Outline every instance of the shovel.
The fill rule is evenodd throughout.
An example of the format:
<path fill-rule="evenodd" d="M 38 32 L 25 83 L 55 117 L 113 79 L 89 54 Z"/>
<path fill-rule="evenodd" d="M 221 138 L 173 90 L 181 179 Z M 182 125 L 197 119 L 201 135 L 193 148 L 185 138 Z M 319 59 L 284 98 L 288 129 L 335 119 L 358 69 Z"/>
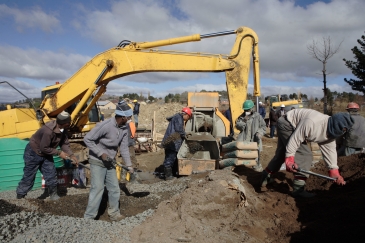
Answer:
<path fill-rule="evenodd" d="M 304 170 L 299 168 L 295 169 L 299 172 L 312 175 L 323 178 L 324 179 L 330 180 L 332 181 L 336 181 L 336 178 L 334 178 L 320 174 L 309 171 Z"/>

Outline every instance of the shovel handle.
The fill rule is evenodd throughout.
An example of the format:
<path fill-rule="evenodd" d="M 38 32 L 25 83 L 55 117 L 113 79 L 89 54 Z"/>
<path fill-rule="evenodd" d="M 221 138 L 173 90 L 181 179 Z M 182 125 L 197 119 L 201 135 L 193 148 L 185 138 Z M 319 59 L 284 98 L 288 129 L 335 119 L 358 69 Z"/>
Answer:
<path fill-rule="evenodd" d="M 332 180 L 330 181 L 335 181 L 338 179 L 334 178 L 320 174 L 309 171 L 304 170 L 299 168 L 295 169 L 299 172 L 308 174 L 323 178 L 323 179 Z"/>

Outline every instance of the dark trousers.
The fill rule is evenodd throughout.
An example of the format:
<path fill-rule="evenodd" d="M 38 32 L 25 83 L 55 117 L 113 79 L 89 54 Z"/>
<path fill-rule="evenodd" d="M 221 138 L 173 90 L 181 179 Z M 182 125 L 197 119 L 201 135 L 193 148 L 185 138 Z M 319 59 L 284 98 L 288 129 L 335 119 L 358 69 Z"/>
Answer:
<path fill-rule="evenodd" d="M 173 150 L 165 149 L 165 158 L 163 163 L 164 167 L 169 167 L 173 168 L 174 165 L 176 160 L 177 160 L 177 154 L 179 153 Z"/>
<path fill-rule="evenodd" d="M 57 187 L 57 174 L 56 169 L 54 165 L 53 156 L 42 157 L 36 154 L 32 149 L 28 143 L 25 149 L 23 158 L 24 158 L 25 165 L 23 171 L 24 173 L 22 178 L 17 187 L 16 193 L 20 195 L 25 195 L 33 188 L 36 175 L 39 168 L 45 180 L 45 184 L 50 188 Z"/>
<path fill-rule="evenodd" d="M 273 138 L 275 133 L 276 125 L 271 125 L 270 128 L 270 137 Z"/>
<path fill-rule="evenodd" d="M 280 167 L 284 163 L 285 159 L 286 147 L 291 136 L 294 131 L 294 129 L 288 121 L 286 121 L 284 117 L 280 117 L 277 124 L 277 131 L 278 139 L 277 148 L 275 154 L 273 158 L 269 163 L 267 167 L 270 171 L 275 172 L 279 171 Z M 308 145 L 304 141 L 300 146 L 296 152 L 295 157 L 295 163 L 302 169 L 306 170 L 310 170 L 312 162 L 313 156 L 311 151 Z M 298 173 L 294 173 L 294 177 L 304 177 L 302 176 L 308 177 L 308 174 Z"/>

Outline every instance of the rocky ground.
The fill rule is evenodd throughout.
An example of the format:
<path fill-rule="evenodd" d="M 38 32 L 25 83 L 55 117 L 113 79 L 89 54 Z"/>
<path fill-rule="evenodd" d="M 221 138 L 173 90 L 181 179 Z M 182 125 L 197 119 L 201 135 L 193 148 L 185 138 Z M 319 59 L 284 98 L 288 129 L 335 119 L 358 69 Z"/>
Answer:
<path fill-rule="evenodd" d="M 311 175 L 307 185 L 308 189 L 318 194 L 314 199 L 296 199 L 290 196 L 293 175 L 282 170 L 276 174 L 275 183 L 267 191 L 261 192 L 257 187 L 261 174 L 244 167 L 237 167 L 232 171 L 228 169 L 181 177 L 173 181 L 163 181 L 152 174 L 163 162 L 164 154 L 162 150 L 153 150 L 153 152 L 143 152 L 136 156 L 143 171 L 152 176 L 138 184 L 121 183 L 121 213 L 127 217 L 119 223 L 110 222 L 107 213 L 107 196 L 101 203 L 99 220 L 82 220 L 88 200 L 88 188 L 82 189 L 69 188 L 66 196 L 55 202 L 37 199 L 42 190 L 33 191 L 23 200 L 15 200 L 15 192 L 0 193 L 0 242 L 344 242 L 358 241 L 364 237 L 365 196 L 364 189 L 365 184 L 364 169 L 365 156 L 363 154 L 339 158 L 339 165 L 347 184 L 343 188 Z M 156 111 L 156 120 L 162 135 L 166 126 L 164 118 L 179 111 L 182 106 L 177 104 L 162 106 L 154 104 L 141 106 L 140 124 L 148 127 L 151 123 L 148 118 Z M 261 161 L 264 166 L 271 160 L 276 148 L 276 139 L 263 137 L 264 151 L 261 155 Z M 314 165 L 312 171 L 326 175 L 328 174 L 322 160 Z"/>

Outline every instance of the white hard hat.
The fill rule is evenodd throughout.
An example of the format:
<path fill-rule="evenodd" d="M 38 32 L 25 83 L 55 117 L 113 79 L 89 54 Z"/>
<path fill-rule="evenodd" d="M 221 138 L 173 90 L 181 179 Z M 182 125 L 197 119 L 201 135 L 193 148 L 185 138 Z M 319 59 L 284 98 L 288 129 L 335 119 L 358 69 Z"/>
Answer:
<path fill-rule="evenodd" d="M 281 107 L 285 107 L 285 105 L 283 104 L 281 104 Z"/>
<path fill-rule="evenodd" d="M 262 104 L 261 100 L 259 103 L 260 104 Z"/>

